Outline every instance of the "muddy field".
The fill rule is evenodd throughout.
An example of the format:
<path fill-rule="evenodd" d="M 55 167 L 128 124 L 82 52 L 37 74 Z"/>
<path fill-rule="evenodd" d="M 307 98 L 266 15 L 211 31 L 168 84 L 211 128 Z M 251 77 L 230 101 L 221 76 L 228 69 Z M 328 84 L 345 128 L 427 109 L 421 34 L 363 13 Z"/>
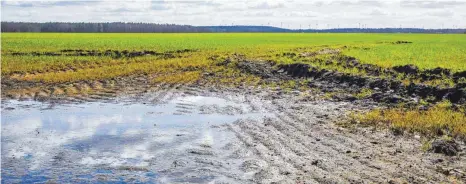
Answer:
<path fill-rule="evenodd" d="M 379 47 L 402 48 L 418 43 L 404 40 L 393 40 L 365 46 L 352 44 L 293 47 L 281 50 L 242 50 L 248 54 L 197 49 L 148 50 L 119 48 L 99 50 L 85 49 L 9 50 L 1 55 L 9 59 L 1 79 L 2 115 L 1 183 L 94 183 L 99 182 L 128 183 L 466 183 L 466 155 L 464 114 L 466 110 L 466 72 L 460 67 L 455 68 L 435 67 L 423 68 L 413 64 L 387 66 L 361 60 L 346 53 L 375 50 Z M 422 128 L 411 131 L 408 126 L 395 127 L 389 122 L 360 123 L 353 114 L 392 109 L 410 110 L 420 116 L 444 103 L 449 105 Z"/>
<path fill-rule="evenodd" d="M 317 92 L 305 91 L 284 91 L 280 89 L 199 87 L 191 85 L 159 85 L 122 90 L 105 98 L 76 97 L 72 98 L 48 99 L 43 102 L 24 100 L 2 100 L 2 181 L 7 183 L 22 182 L 47 182 L 52 183 L 75 182 L 87 182 L 208 183 L 440 183 L 465 182 L 466 154 L 460 151 L 453 156 L 423 150 L 424 139 L 417 135 L 395 135 L 390 131 L 358 126 L 342 126 L 349 111 L 372 109 L 379 104 L 371 100 L 345 101 L 322 99 Z M 460 150 L 464 150 L 464 144 L 460 142 Z"/>

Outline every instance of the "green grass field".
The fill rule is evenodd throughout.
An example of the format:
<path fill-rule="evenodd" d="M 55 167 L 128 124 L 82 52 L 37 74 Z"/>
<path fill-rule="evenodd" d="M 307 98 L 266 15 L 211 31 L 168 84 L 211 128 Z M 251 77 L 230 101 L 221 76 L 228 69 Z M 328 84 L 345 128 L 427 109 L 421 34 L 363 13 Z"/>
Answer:
<path fill-rule="evenodd" d="M 230 55 L 234 53 L 244 54 L 249 58 L 258 59 L 287 60 L 274 56 L 284 52 L 303 52 L 317 50 L 323 48 L 339 48 L 343 54 L 355 57 L 364 63 L 374 64 L 384 67 L 390 67 L 400 65 L 413 64 L 422 69 L 440 67 L 460 71 L 466 70 L 466 35 L 414 34 L 321 34 L 287 33 L 212 33 L 199 34 L 195 33 L 181 34 L 112 34 L 66 33 L 2 33 L 2 71 L 3 75 L 38 73 L 46 76 L 27 76 L 22 79 L 35 79 L 56 82 L 63 82 L 69 80 L 95 79 L 131 74 L 135 72 L 144 72 L 149 73 L 159 71 L 161 63 L 155 62 L 158 58 L 148 57 L 115 59 L 110 57 L 76 56 L 32 56 L 28 55 L 18 56 L 11 54 L 15 52 L 29 53 L 34 52 L 58 52 L 65 49 L 76 49 L 105 51 L 106 50 L 133 51 L 152 50 L 160 52 L 188 49 L 193 49 L 198 51 L 190 54 L 184 54 L 182 58 L 167 59 L 165 64 L 194 65 L 201 67 L 209 67 L 208 58 L 213 55 Z M 412 44 L 391 44 L 397 41 L 410 41 Z M 63 73 L 56 74 L 57 70 Z"/>

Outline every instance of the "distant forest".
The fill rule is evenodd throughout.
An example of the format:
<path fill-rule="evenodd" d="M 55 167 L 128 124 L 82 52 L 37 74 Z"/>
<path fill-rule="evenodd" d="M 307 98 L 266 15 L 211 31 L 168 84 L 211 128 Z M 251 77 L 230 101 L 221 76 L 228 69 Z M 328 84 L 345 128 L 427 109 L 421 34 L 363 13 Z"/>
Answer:
<path fill-rule="evenodd" d="M 289 29 L 267 26 L 193 26 L 187 25 L 165 24 L 143 23 L 126 23 L 122 22 L 100 23 L 76 23 L 54 22 L 43 23 L 21 22 L 1 22 L 1 32 L 65 32 L 88 33 L 187 33 L 210 32 L 298 32 L 321 33 L 466 33 L 466 29 L 432 29 L 410 28 L 367 28 L 363 29 L 359 28 L 346 28 L 324 29 Z"/>
<path fill-rule="evenodd" d="M 202 28 L 206 28 L 213 32 L 295 32 L 318 33 L 447 33 L 451 34 L 456 33 L 466 33 L 466 29 L 433 29 L 411 28 L 344 28 L 322 29 L 286 29 L 274 27 L 266 26 L 199 26 Z"/>
<path fill-rule="evenodd" d="M 41 23 L 19 22 L 1 22 L 1 32 L 66 32 L 89 33 L 155 33 L 188 32 L 209 32 L 209 29 L 202 28 L 186 25 L 164 24 L 142 23 L 126 23 L 122 22 L 102 23 L 73 23 L 55 22 Z"/>

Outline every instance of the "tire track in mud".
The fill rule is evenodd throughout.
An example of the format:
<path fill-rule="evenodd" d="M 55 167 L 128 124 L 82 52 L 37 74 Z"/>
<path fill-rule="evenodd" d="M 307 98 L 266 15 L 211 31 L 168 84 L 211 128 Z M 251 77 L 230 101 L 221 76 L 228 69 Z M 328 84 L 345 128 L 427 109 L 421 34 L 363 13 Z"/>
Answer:
<path fill-rule="evenodd" d="M 270 119 L 262 124 L 257 122 L 253 122 L 246 125 L 249 126 L 244 130 L 253 129 L 257 132 L 262 132 L 265 130 L 267 131 L 269 136 L 272 137 L 272 140 L 277 140 L 281 143 L 280 147 L 286 147 L 291 150 L 294 154 L 292 156 L 294 161 L 299 160 L 298 164 L 294 163 L 297 167 L 301 167 L 302 171 L 307 174 L 309 173 L 320 182 L 335 182 L 339 183 L 343 182 L 356 181 L 360 180 L 360 177 L 354 177 L 355 173 L 345 174 L 353 176 L 353 178 L 343 176 L 347 170 L 339 169 L 341 170 L 333 170 L 336 168 L 340 168 L 333 165 L 324 165 L 320 160 L 324 160 L 326 152 L 322 154 L 316 153 L 306 147 L 314 147 L 309 140 L 304 140 L 302 137 L 296 136 L 296 132 L 287 132 L 285 131 L 295 130 L 295 127 L 287 125 L 292 123 L 281 120 L 280 115 L 276 112 L 274 112 L 276 118 Z M 335 173 L 344 173 L 339 177 L 334 177 Z M 303 165 L 307 166 L 308 168 L 302 168 Z M 314 168 L 309 170 L 309 165 Z M 275 121 L 272 119 L 277 119 L 280 121 Z M 286 158 L 290 159 L 290 156 L 286 156 Z M 329 176 L 334 178 L 326 178 Z M 326 149 L 321 147 L 320 149 Z M 369 176 L 364 178 L 370 178 Z M 253 134 L 255 132 L 250 132 Z M 304 158 L 305 160 L 300 159 Z M 317 174 L 317 172 L 321 172 Z M 267 140 L 266 138 L 263 139 Z"/>
<path fill-rule="evenodd" d="M 176 110 L 175 114 L 180 115 L 191 114 L 195 112 L 199 107 L 191 101 L 182 99 L 180 102 L 176 102 L 175 108 Z M 201 90 L 193 87 L 189 87 L 183 86 L 184 87 L 179 86 L 175 86 L 175 89 L 179 89 L 178 93 L 173 95 L 167 96 L 169 97 L 164 98 L 165 101 L 171 101 L 176 98 L 180 96 L 190 95 L 195 96 L 199 96 L 199 92 L 197 92 Z"/>
<path fill-rule="evenodd" d="M 346 155 L 345 150 L 346 150 L 352 153 L 359 151 L 358 149 L 351 148 L 351 146 L 345 144 L 347 140 L 350 140 L 350 138 L 341 136 L 339 140 L 345 140 L 346 141 L 335 141 L 334 139 L 338 136 L 338 132 L 334 131 L 333 132 L 325 131 L 329 129 L 323 128 L 317 130 L 319 131 L 312 131 L 316 129 L 312 127 L 297 127 L 303 125 L 298 122 L 311 122 L 293 119 L 294 115 L 288 115 L 279 116 L 282 121 L 286 123 L 295 125 L 294 128 L 300 132 L 304 133 L 307 129 L 312 133 L 308 134 L 311 137 L 321 139 L 320 143 L 322 147 L 317 148 L 317 150 L 322 151 L 328 151 L 321 154 L 324 155 L 337 155 L 343 158 L 339 159 L 335 159 L 335 157 L 330 158 L 334 161 L 339 165 L 345 165 L 344 162 L 350 162 L 348 166 L 355 167 L 353 166 L 359 167 L 358 170 L 359 172 L 367 174 L 376 173 L 380 173 L 380 170 L 384 170 L 384 175 L 369 175 L 371 179 L 382 177 L 382 181 L 373 181 L 376 182 L 387 182 L 398 174 L 393 172 L 396 171 L 396 166 L 395 168 L 387 169 L 387 163 L 379 163 L 379 161 L 374 160 L 370 159 L 367 161 L 362 161 L 362 162 L 351 157 Z M 424 181 L 429 181 L 425 178 L 419 177 L 418 175 L 414 175 L 409 172 L 404 174 L 404 178 L 411 178 L 411 179 L 419 182 Z M 377 149 L 367 149 L 371 152 L 375 151 Z M 363 140 L 367 138 L 361 138 L 358 140 Z M 384 176 L 389 173 L 389 177 Z M 282 109 L 287 109 L 285 108 L 279 108 Z"/>
<path fill-rule="evenodd" d="M 141 98 L 143 101 L 148 103 L 155 104 L 159 104 L 166 103 L 171 99 L 172 99 L 174 94 L 179 92 L 175 91 L 182 85 L 180 84 L 167 84 L 163 83 L 163 84 L 158 85 L 154 88 L 149 89 L 151 90 L 146 90 L 145 94 L 148 95 L 143 98 Z"/>
<path fill-rule="evenodd" d="M 351 151 L 351 153 L 359 153 L 351 158 L 358 160 L 359 163 L 366 165 L 371 168 L 375 168 L 376 170 L 380 170 L 389 171 L 392 176 L 398 175 L 395 171 L 400 169 L 398 163 L 400 159 L 390 160 L 386 160 L 388 155 L 383 154 L 389 151 L 386 149 L 382 149 L 385 147 L 391 147 L 390 145 L 386 145 L 379 143 L 382 140 L 372 138 L 371 136 L 359 137 L 354 136 L 351 134 L 342 135 L 339 131 L 330 131 L 326 127 L 317 131 L 313 131 L 312 136 L 325 140 L 324 145 L 343 153 L 347 150 Z M 410 172 L 404 174 L 403 178 L 409 178 L 414 179 L 419 182 L 423 181 L 423 182 L 427 181 L 429 176 L 424 175 L 425 172 L 420 168 L 416 167 L 409 167 Z M 370 157 L 375 158 L 383 157 L 385 159 L 383 161 L 366 159 L 360 157 L 359 152 L 362 150 L 371 150 L 362 155 L 370 155 Z M 289 117 L 298 122 L 310 122 L 288 112 L 283 112 Z M 418 161 L 418 159 L 414 158 L 410 155 L 406 155 L 403 159 L 410 162 L 410 163 L 414 163 Z M 374 146 L 374 144 L 382 144 L 380 146 Z M 413 176 L 412 173 L 419 173 Z M 380 148 L 375 150 L 374 147 Z M 360 140 L 359 142 L 355 140 Z"/>
<path fill-rule="evenodd" d="M 194 139 L 195 143 L 189 145 L 189 149 L 185 150 L 179 158 L 183 158 L 180 160 L 174 160 L 173 163 L 176 167 L 172 168 L 169 172 L 175 174 L 171 177 L 170 174 L 165 182 L 169 183 L 198 182 L 202 183 L 212 180 L 219 181 L 224 181 L 236 183 L 250 183 L 242 177 L 242 173 L 232 172 L 234 169 L 228 160 L 222 150 L 215 149 L 209 145 L 205 145 L 201 143 L 197 143 Z M 156 88 L 149 89 L 145 95 L 139 99 L 141 100 L 155 104 L 161 104 L 169 102 L 179 97 L 199 96 L 205 94 L 205 91 L 195 87 L 188 87 L 177 84 L 163 84 Z M 197 113 L 200 107 L 195 102 L 188 99 L 181 98 L 180 100 L 174 101 L 174 115 L 185 115 Z M 209 130 L 212 130 L 212 127 L 205 127 Z M 214 109 L 215 113 L 221 109 Z"/>
<path fill-rule="evenodd" d="M 204 93 L 204 91 L 196 87 L 192 86 L 183 86 L 182 90 L 185 94 L 195 96 L 199 96 Z"/>
<path fill-rule="evenodd" d="M 181 171 L 175 170 L 177 174 L 181 172 L 184 173 L 175 177 L 181 179 L 178 181 L 167 181 L 171 183 L 184 182 L 194 182 L 198 180 L 203 180 L 201 183 L 213 180 L 214 181 L 222 183 L 253 183 L 244 177 L 242 172 L 238 172 L 238 163 L 240 162 L 239 158 L 234 158 L 230 157 L 235 150 L 228 149 L 226 145 L 219 148 L 215 148 L 208 144 L 202 143 L 196 143 L 190 145 L 183 159 L 188 162 L 187 167 L 180 167 Z M 207 91 L 194 87 L 184 87 L 174 86 L 174 89 L 177 89 L 176 93 L 162 97 L 162 99 L 170 100 L 180 96 L 203 96 Z M 180 110 L 189 110 L 189 112 L 181 113 L 175 115 L 183 115 L 193 113 L 203 113 L 201 112 L 195 112 L 200 110 L 201 106 L 196 105 L 195 101 L 185 100 L 183 98 L 179 101 L 175 101 L 175 105 L 176 113 L 180 112 Z M 208 126 L 206 131 L 224 131 L 231 134 L 231 132 L 227 130 L 222 126 Z M 222 110 L 220 106 L 214 106 L 213 112 L 208 113 L 216 114 Z"/>
<path fill-rule="evenodd" d="M 137 91 L 135 90 L 131 92 L 127 92 L 122 94 L 118 94 L 119 101 L 123 101 L 125 102 L 132 103 L 136 102 L 146 104 L 146 103 L 150 104 L 154 104 L 158 101 L 153 99 L 154 97 L 158 95 L 165 90 L 166 86 L 162 85 L 158 86 L 147 86 L 143 89 Z"/>
<path fill-rule="evenodd" d="M 219 150 L 215 150 L 211 147 L 203 145 L 197 145 L 197 148 L 194 149 L 200 153 L 195 153 L 191 152 L 189 156 L 190 160 L 197 164 L 196 167 L 196 171 L 199 172 L 200 176 L 205 175 L 207 173 L 213 175 L 215 179 L 214 181 L 222 183 L 222 182 L 231 183 L 229 182 L 236 183 L 249 183 L 246 178 L 242 177 L 243 173 L 235 172 L 239 170 L 236 167 L 238 166 L 233 163 L 238 162 L 237 160 L 233 160 L 226 155 L 230 154 L 220 153 L 221 152 L 228 152 L 228 150 L 223 149 Z M 204 152 L 210 154 L 201 154 Z"/>
<path fill-rule="evenodd" d="M 312 149 L 307 149 L 308 153 L 307 154 L 311 153 L 315 155 L 314 157 L 321 161 L 325 161 L 325 165 L 320 165 L 322 169 L 330 172 L 334 174 L 340 173 L 339 174 L 350 181 L 370 180 L 371 182 L 375 182 L 379 183 L 382 182 L 387 181 L 388 178 L 378 179 L 376 175 L 370 174 L 373 172 L 378 172 L 373 168 L 367 165 L 366 168 L 363 164 L 353 161 L 353 158 L 346 156 L 348 148 L 344 147 L 337 149 L 324 142 L 330 141 L 328 140 L 323 140 L 323 138 L 319 138 L 311 134 L 307 134 L 302 130 L 296 126 L 299 126 L 289 120 L 286 120 L 285 116 L 276 114 L 278 121 L 277 121 L 271 125 L 279 131 L 285 132 L 286 136 L 290 138 L 289 142 L 290 141 L 295 141 L 299 143 L 305 147 L 314 148 Z M 361 173 L 347 173 L 352 171 L 346 168 L 355 165 L 361 167 Z M 356 177 L 350 179 L 343 175 Z M 340 158 L 334 157 L 338 154 Z M 332 155 L 332 157 L 328 157 Z"/>
<path fill-rule="evenodd" d="M 117 96 L 118 88 L 114 86 L 109 86 L 105 83 L 95 81 L 93 82 L 85 82 L 70 84 L 63 84 L 51 87 L 29 88 L 25 88 L 11 94 L 7 92 L 7 94 L 2 93 L 2 97 L 4 94 L 9 99 L 26 100 L 47 101 L 51 101 L 65 103 L 81 103 L 99 101 L 107 102 L 114 101 Z"/>
<path fill-rule="evenodd" d="M 387 142 L 387 138 L 380 137 L 373 137 L 377 134 L 370 134 L 367 136 L 358 136 L 358 134 L 348 133 L 344 134 L 338 131 L 331 131 L 332 127 L 329 128 L 319 129 L 319 131 L 313 131 L 313 136 L 326 140 L 325 145 L 331 147 L 335 150 L 339 150 L 343 153 L 345 149 L 351 151 L 351 153 L 356 153 L 363 151 L 365 155 L 370 155 L 368 159 L 362 158 L 358 156 L 356 160 L 357 160 L 361 163 L 377 170 L 382 170 L 386 173 L 390 174 L 392 178 L 396 178 L 400 177 L 411 180 L 409 182 L 426 182 L 434 178 L 441 180 L 442 176 L 441 174 L 437 173 L 430 163 L 423 163 L 421 159 L 422 155 L 402 154 L 398 154 L 403 156 L 399 157 L 393 156 L 389 153 L 396 153 L 397 151 L 393 143 L 394 139 L 389 137 Z M 284 114 L 296 122 L 310 122 L 307 117 L 294 114 L 288 110 L 283 111 Z M 412 164 L 403 167 L 400 163 L 400 159 Z M 412 151 L 420 152 L 419 148 L 411 147 Z M 408 140 L 403 140 L 406 144 L 413 143 Z M 315 130 L 311 127 L 306 127 L 306 129 Z M 436 174 L 436 176 L 432 176 L 432 172 Z M 406 172 L 399 172 L 400 169 Z M 405 150 L 406 149 L 400 148 L 400 150 Z"/>
<path fill-rule="evenodd" d="M 178 89 L 182 85 L 177 81 L 173 81 L 169 84 L 164 83 L 160 84 L 149 84 L 128 85 L 125 83 L 115 83 L 107 81 L 102 82 L 98 81 L 90 81 L 86 82 L 80 82 L 69 84 L 62 84 L 51 87 L 47 87 L 27 88 L 15 91 L 4 93 L 2 95 L 5 99 L 30 100 L 42 101 L 46 102 L 71 103 L 102 102 L 114 102 L 118 101 L 132 103 L 140 102 L 145 104 L 149 103 L 154 104 L 166 103 L 174 98 L 179 94 Z"/>
<path fill-rule="evenodd" d="M 399 157 L 390 155 L 390 148 L 394 153 L 393 142 L 393 138 L 382 138 L 374 136 L 362 136 L 351 133 L 343 133 L 331 125 L 320 122 L 317 114 L 325 114 L 325 108 L 322 112 L 314 111 L 316 113 L 302 117 L 294 113 L 298 113 L 274 101 L 268 103 L 252 98 L 246 98 L 246 100 L 254 109 L 264 109 L 269 112 L 273 113 L 275 117 L 270 118 L 268 122 L 243 122 L 235 123 L 232 127 L 239 126 L 235 133 L 243 141 L 246 139 L 240 137 L 249 136 L 250 142 L 259 141 L 275 154 L 282 154 L 284 159 L 288 159 L 292 158 L 292 163 L 298 172 L 307 171 L 300 167 L 299 163 L 306 163 L 319 166 L 315 171 L 319 171 L 323 173 L 329 173 L 340 176 L 331 179 L 325 178 L 327 182 L 366 182 L 368 181 L 377 183 L 386 182 L 397 180 L 413 182 L 420 182 L 424 183 L 432 180 L 441 181 L 448 181 L 444 176 L 436 172 L 429 164 L 419 159 L 419 155 L 401 154 Z M 314 174 L 313 179 L 323 183 L 324 177 Z M 289 152 L 282 152 L 275 150 L 275 146 L 284 148 Z M 327 162 L 316 162 L 316 157 Z M 401 162 L 405 161 L 411 164 L 409 166 Z M 360 158 L 365 155 L 370 155 L 366 158 Z M 258 157 L 262 157 L 267 153 L 263 153 Z M 295 104 L 288 101 L 285 104 Z M 336 109 L 327 109 L 334 112 Z M 320 108 L 316 106 L 309 108 Z"/>
<path fill-rule="evenodd" d="M 269 164 L 267 164 L 266 168 L 262 168 L 259 172 L 255 173 L 253 181 L 259 183 L 268 183 L 277 182 L 281 180 L 286 179 L 279 174 L 283 167 L 292 168 L 292 170 L 297 170 L 290 163 L 286 162 L 282 159 L 276 159 L 277 156 L 270 154 L 272 151 L 266 146 L 261 143 L 256 141 L 253 137 L 244 132 L 237 124 L 242 121 L 238 121 L 233 124 L 228 124 L 228 129 L 235 133 L 236 137 L 244 144 L 246 149 L 253 149 L 253 153 L 262 160 Z"/>
<path fill-rule="evenodd" d="M 303 150 L 307 150 L 304 148 L 298 149 L 293 146 L 298 145 L 292 140 L 288 140 L 280 139 L 279 135 L 275 134 L 267 134 L 270 130 L 263 127 L 256 126 L 261 123 L 255 123 L 251 123 L 251 125 L 244 126 L 243 130 L 251 135 L 256 138 L 259 138 L 259 141 L 266 145 L 278 155 L 286 162 L 291 163 L 297 171 L 295 174 L 295 180 L 301 181 L 305 181 L 311 179 L 318 182 L 323 183 L 334 182 L 338 183 L 347 182 L 349 181 L 344 178 L 333 175 L 335 174 L 331 173 L 329 167 L 315 166 L 319 164 L 312 164 L 313 161 L 312 158 L 319 158 L 314 155 L 306 154 Z M 312 178 L 299 178 L 296 176 L 304 176 L 309 174 Z M 265 130 L 265 133 L 262 132 Z"/>
<path fill-rule="evenodd" d="M 260 124 L 259 122 L 250 120 L 240 120 L 238 122 L 228 125 L 230 130 L 234 131 L 237 137 L 248 147 L 245 148 L 253 148 L 255 154 L 263 161 L 269 165 L 267 168 L 262 168 L 259 172 L 255 173 L 253 180 L 256 182 L 264 183 L 277 182 L 284 182 L 305 181 L 313 183 L 329 181 L 321 172 L 316 173 L 314 172 L 308 172 L 310 170 L 300 159 L 300 163 L 296 162 L 298 154 L 295 153 L 298 151 L 291 148 L 281 140 L 279 140 L 279 144 L 274 144 L 268 139 L 267 134 L 262 133 L 264 127 L 257 128 L 259 127 L 254 124 Z M 260 100 L 251 97 L 246 95 L 243 101 L 250 105 L 253 112 L 263 111 Z M 304 174 L 310 174 L 314 177 L 309 178 L 309 177 L 304 178 Z M 332 178 L 335 180 L 341 181 L 341 179 Z M 275 137 L 270 140 L 276 140 Z M 290 175 L 292 175 L 292 179 Z"/>

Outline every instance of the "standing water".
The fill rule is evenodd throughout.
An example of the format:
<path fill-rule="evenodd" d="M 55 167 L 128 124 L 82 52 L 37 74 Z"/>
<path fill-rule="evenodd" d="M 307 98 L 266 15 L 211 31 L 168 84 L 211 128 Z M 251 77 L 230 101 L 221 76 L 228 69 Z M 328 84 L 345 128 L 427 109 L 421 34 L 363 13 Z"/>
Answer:
<path fill-rule="evenodd" d="M 2 183 L 29 183 L 38 182 L 67 183 L 84 183 L 107 182 L 120 183 L 126 182 L 145 183 L 172 183 L 179 182 L 202 183 L 211 181 L 216 177 L 211 175 L 194 174 L 190 178 L 184 175 L 197 167 L 193 161 L 217 154 L 215 150 L 219 150 L 235 137 L 232 133 L 219 127 L 224 124 L 233 122 L 239 119 L 250 118 L 255 119 L 262 118 L 263 113 L 253 111 L 250 106 L 215 97 L 195 96 L 182 96 L 163 104 L 108 103 L 94 102 L 79 104 L 67 104 L 55 105 L 31 101 L 19 101 L 11 100 L 3 102 L 1 140 L 2 145 L 1 158 Z"/>

